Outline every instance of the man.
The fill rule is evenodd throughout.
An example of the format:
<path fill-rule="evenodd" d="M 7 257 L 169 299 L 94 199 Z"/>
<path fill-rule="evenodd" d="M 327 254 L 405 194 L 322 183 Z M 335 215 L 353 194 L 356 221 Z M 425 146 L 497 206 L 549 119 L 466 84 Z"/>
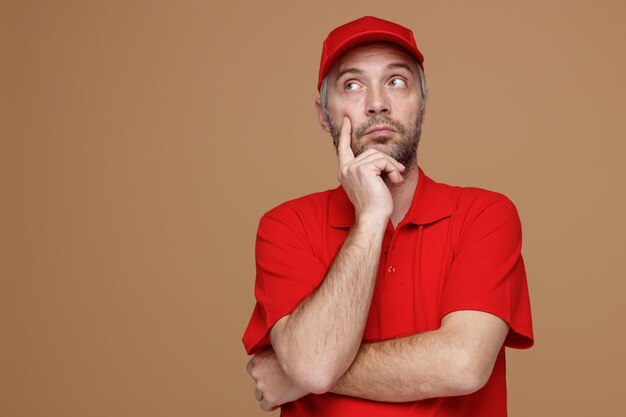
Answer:
<path fill-rule="evenodd" d="M 527 349 L 533 342 L 529 300 L 521 249 L 521 228 L 515 207 L 504 195 L 480 189 L 456 187 L 435 183 L 417 166 L 416 153 L 427 94 L 423 74 L 423 58 L 409 29 L 374 17 L 364 17 L 334 29 L 324 42 L 318 84 L 320 96 L 315 105 L 322 128 L 331 134 L 338 154 L 340 188 L 311 195 L 282 204 L 264 215 L 260 222 L 257 239 L 256 306 L 243 340 L 249 354 L 255 354 L 246 367 L 257 385 L 255 394 L 263 411 L 281 407 L 282 416 L 506 416 L 505 346 Z"/>

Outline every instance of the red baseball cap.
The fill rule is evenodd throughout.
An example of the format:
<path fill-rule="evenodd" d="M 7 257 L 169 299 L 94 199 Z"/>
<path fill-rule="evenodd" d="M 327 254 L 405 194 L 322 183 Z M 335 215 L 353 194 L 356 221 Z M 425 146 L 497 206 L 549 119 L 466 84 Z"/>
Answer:
<path fill-rule="evenodd" d="M 321 57 L 318 82 L 318 92 L 325 76 L 337 59 L 350 49 L 359 45 L 371 42 L 381 41 L 385 41 L 393 43 L 403 48 L 415 58 L 422 69 L 424 60 L 423 56 L 417 47 L 412 31 L 407 28 L 392 22 L 370 16 L 366 16 L 345 24 L 336 28 L 329 33 L 323 44 L 323 48 Z"/>

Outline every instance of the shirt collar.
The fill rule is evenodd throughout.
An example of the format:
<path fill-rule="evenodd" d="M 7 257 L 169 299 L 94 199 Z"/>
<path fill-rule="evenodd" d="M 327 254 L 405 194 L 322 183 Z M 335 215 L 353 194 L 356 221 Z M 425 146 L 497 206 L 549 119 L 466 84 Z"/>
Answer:
<path fill-rule="evenodd" d="M 410 223 L 425 225 L 449 216 L 452 214 L 453 206 L 452 200 L 450 197 L 450 188 L 446 185 L 437 183 L 426 176 L 419 166 L 419 178 L 412 202 L 405 219 Z M 329 219 L 331 227 L 344 228 L 348 228 L 353 226 L 355 219 L 354 208 L 342 186 L 340 186 L 332 191 L 329 202 Z"/>

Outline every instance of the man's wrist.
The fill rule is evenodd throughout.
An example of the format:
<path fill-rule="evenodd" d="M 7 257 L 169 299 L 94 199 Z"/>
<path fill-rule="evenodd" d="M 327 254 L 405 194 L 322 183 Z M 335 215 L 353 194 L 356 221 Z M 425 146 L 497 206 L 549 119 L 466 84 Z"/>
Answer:
<path fill-rule="evenodd" d="M 357 216 L 355 220 L 355 228 L 367 230 L 376 230 L 380 229 L 385 230 L 390 216 L 384 214 L 370 213 L 365 213 Z"/>

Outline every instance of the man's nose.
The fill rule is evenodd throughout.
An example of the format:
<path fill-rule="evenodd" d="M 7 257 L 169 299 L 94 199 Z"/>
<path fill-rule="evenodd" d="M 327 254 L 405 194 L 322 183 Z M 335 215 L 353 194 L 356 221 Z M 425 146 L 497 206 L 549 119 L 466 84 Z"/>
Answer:
<path fill-rule="evenodd" d="M 366 111 L 368 116 L 372 116 L 382 114 L 389 114 L 391 110 L 389 102 L 387 96 L 382 88 L 377 86 L 371 86 L 368 90 L 366 107 Z"/>

